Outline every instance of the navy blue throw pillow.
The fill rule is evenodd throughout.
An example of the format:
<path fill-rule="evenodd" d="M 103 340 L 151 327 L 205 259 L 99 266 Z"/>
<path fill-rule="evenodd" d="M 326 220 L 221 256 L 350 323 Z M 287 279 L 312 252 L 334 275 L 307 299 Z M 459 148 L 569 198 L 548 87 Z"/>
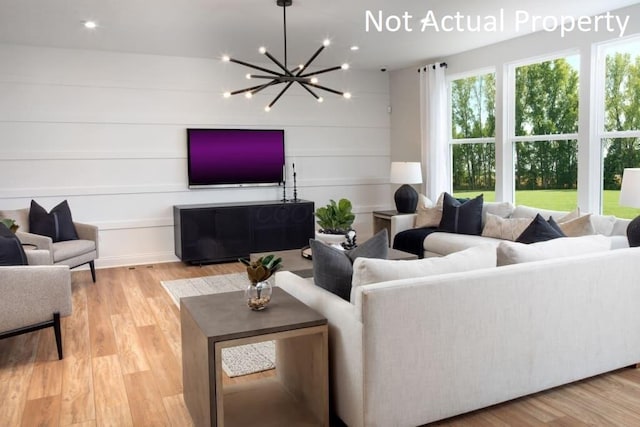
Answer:
<path fill-rule="evenodd" d="M 461 202 L 447 193 L 444 193 L 443 204 L 443 212 L 441 221 L 439 225 L 439 230 L 453 233 L 475 235 L 480 235 L 482 231 L 482 218 L 483 194 L 482 194 L 473 199 L 463 202 Z"/>
<path fill-rule="evenodd" d="M 0 266 L 27 265 L 28 263 L 24 250 L 18 238 L 4 224 L 0 223 Z"/>
<path fill-rule="evenodd" d="M 556 223 L 553 220 L 547 221 L 538 213 L 532 222 L 516 240 L 516 242 L 528 244 L 550 240 L 562 237 L 566 237 L 563 232 L 555 229 L 551 222 Z"/>
<path fill-rule="evenodd" d="M 47 236 L 52 238 L 53 242 L 72 240 L 77 240 L 78 236 L 74 225 L 69 207 L 66 200 L 55 206 L 48 214 L 46 210 L 32 199 L 29 214 L 29 228 L 31 233 Z"/>

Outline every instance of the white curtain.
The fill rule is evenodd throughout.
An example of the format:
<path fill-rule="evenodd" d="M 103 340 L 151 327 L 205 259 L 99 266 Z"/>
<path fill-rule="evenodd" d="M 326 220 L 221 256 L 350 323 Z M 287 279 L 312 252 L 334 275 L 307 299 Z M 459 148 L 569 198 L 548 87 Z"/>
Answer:
<path fill-rule="evenodd" d="M 439 62 L 420 68 L 420 104 L 422 163 L 424 168 L 425 186 L 426 196 L 435 201 L 442 191 L 450 191 L 450 171 L 449 150 L 447 138 L 447 94 L 445 76 L 445 69 Z"/>

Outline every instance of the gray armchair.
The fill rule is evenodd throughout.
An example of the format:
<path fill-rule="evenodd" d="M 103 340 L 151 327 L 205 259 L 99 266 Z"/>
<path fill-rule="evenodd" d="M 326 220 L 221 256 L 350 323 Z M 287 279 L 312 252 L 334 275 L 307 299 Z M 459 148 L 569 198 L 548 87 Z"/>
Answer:
<path fill-rule="evenodd" d="M 74 240 L 54 242 L 50 237 L 31 233 L 29 231 L 29 208 L 10 211 L 4 211 L 0 212 L 0 217 L 13 218 L 20 227 L 16 233 L 22 244 L 32 245 L 41 250 L 48 250 L 49 257 L 44 264 L 61 265 L 66 265 L 70 268 L 74 268 L 85 264 L 89 264 L 93 282 L 95 283 L 96 277 L 94 260 L 98 258 L 99 248 L 99 243 L 98 228 L 92 225 L 74 222 L 74 225 L 79 238 L 78 240 Z"/>
<path fill-rule="evenodd" d="M 63 358 L 60 318 L 72 314 L 72 302 L 71 283 L 69 267 L 65 265 L 29 265 L 27 266 L 18 266 L 0 267 L 0 293 L 2 297 L 0 301 L 0 339 L 6 338 L 53 326 L 55 335 L 59 359 Z M 44 262 L 49 256 L 46 251 L 35 250 L 26 252 L 30 263 Z"/>

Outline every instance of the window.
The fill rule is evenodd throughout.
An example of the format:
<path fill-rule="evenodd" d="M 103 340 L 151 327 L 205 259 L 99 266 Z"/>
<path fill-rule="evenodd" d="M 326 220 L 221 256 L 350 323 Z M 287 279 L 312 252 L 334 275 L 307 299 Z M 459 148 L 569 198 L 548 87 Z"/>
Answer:
<path fill-rule="evenodd" d="M 602 84 L 600 105 L 599 134 L 602 144 L 602 213 L 625 218 L 632 218 L 640 214 L 640 210 L 618 205 L 619 194 L 624 167 L 640 167 L 640 97 L 640 37 L 631 40 L 600 46 L 599 53 L 600 63 L 604 65 L 600 72 L 599 79 Z"/>
<path fill-rule="evenodd" d="M 450 79 L 449 88 L 451 134 L 449 143 L 451 148 L 452 168 L 452 186 L 453 194 L 457 197 L 474 197 L 483 192 L 485 200 L 495 200 L 495 72 L 489 72 L 458 78 L 454 77 Z"/>
<path fill-rule="evenodd" d="M 512 133 L 510 138 L 514 148 L 514 179 L 516 203 L 556 210 L 573 210 L 577 204 L 577 153 L 579 66 L 579 55 L 573 55 L 515 67 L 514 114 Z"/>

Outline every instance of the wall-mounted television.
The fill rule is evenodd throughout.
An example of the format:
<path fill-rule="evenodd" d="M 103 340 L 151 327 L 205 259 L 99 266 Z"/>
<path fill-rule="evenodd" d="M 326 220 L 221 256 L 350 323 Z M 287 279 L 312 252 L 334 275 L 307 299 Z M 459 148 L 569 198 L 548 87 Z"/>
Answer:
<path fill-rule="evenodd" d="M 190 188 L 229 186 L 239 186 L 280 185 L 284 179 L 285 154 L 284 149 L 284 130 L 264 129 L 187 129 L 188 179 Z"/>

